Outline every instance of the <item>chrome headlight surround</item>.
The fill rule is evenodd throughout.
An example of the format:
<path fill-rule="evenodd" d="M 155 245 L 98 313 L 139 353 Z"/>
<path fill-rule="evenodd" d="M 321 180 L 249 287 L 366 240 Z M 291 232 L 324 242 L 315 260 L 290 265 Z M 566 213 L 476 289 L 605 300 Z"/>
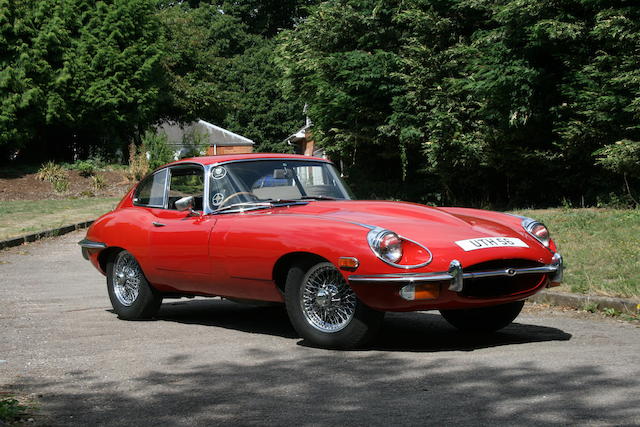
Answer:
<path fill-rule="evenodd" d="M 392 231 L 378 227 L 373 227 L 366 236 L 370 247 L 376 256 L 384 262 L 394 267 L 405 269 L 413 269 L 426 266 L 432 261 L 433 255 L 429 249 L 415 241 L 399 235 Z M 389 251 L 384 251 L 382 247 L 385 239 L 398 240 L 401 246 L 403 241 L 405 241 L 418 246 L 426 251 L 429 257 L 426 262 L 414 265 L 405 265 L 396 263 L 402 259 L 403 253 L 402 246 L 399 247 L 400 253 L 390 254 Z"/>
<path fill-rule="evenodd" d="M 367 235 L 367 239 L 370 247 L 377 256 L 384 261 L 393 265 L 402 259 L 403 252 L 402 247 L 402 239 L 394 232 L 380 228 L 373 228 Z"/>
<path fill-rule="evenodd" d="M 543 223 L 538 221 L 531 218 L 524 217 L 521 223 L 526 232 L 537 240 L 547 248 L 551 247 L 550 246 L 550 234 L 548 229 Z"/>

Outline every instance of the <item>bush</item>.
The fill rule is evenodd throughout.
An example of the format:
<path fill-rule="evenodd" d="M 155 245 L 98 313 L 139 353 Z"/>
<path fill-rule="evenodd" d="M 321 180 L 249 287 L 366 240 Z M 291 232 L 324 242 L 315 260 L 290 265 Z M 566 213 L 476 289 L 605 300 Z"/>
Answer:
<path fill-rule="evenodd" d="M 69 183 L 68 174 L 64 167 L 51 161 L 49 161 L 40 167 L 36 175 L 37 179 L 43 180 L 51 183 L 55 191 L 61 193 L 68 190 Z"/>
<path fill-rule="evenodd" d="M 161 166 L 174 160 L 174 154 L 168 144 L 168 139 L 165 133 L 156 133 L 152 131 L 148 131 L 144 134 L 142 148 L 143 146 L 148 156 L 149 167 L 152 171 Z"/>
<path fill-rule="evenodd" d="M 184 134 L 182 144 L 185 149 L 180 157 L 186 158 L 187 157 L 195 157 L 200 156 L 205 154 L 208 146 L 208 141 L 206 135 L 201 133 L 196 130 L 193 130 L 189 132 Z"/>
<path fill-rule="evenodd" d="M 132 142 L 129 146 L 129 167 L 127 173 L 128 179 L 132 181 L 138 181 L 144 177 L 149 171 L 149 160 L 147 157 L 146 147 L 142 145 L 138 147 Z"/>
<path fill-rule="evenodd" d="M 92 182 L 93 188 L 97 191 L 104 189 L 106 186 L 106 181 L 103 176 L 99 175 L 96 175 L 92 176 Z"/>
<path fill-rule="evenodd" d="M 77 161 L 74 165 L 74 169 L 78 170 L 81 176 L 86 177 L 94 176 L 96 171 L 96 167 L 92 161 L 88 160 L 83 160 L 85 161 Z"/>
<path fill-rule="evenodd" d="M 63 166 L 57 164 L 52 161 L 49 161 L 41 166 L 36 175 L 36 178 L 43 181 L 47 181 L 52 183 L 62 177 L 66 177 L 67 172 L 65 170 Z"/>

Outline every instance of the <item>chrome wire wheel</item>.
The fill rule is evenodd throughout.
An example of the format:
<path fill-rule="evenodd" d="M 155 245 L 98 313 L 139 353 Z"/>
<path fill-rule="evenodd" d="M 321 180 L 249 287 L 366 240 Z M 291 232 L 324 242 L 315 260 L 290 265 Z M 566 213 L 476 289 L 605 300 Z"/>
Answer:
<path fill-rule="evenodd" d="M 113 288 L 114 294 L 120 304 L 127 307 L 131 306 L 137 300 L 140 290 L 141 280 L 143 280 L 142 272 L 136 260 L 130 253 L 123 251 L 117 257 L 113 270 Z"/>
<path fill-rule="evenodd" d="M 344 329 L 351 321 L 355 313 L 357 301 L 356 295 L 347 284 L 340 272 L 331 265 L 321 265 L 317 268 L 313 269 L 307 274 L 306 279 L 302 285 L 302 291 L 300 295 L 300 304 L 305 318 L 312 327 L 324 333 L 333 333 Z"/>

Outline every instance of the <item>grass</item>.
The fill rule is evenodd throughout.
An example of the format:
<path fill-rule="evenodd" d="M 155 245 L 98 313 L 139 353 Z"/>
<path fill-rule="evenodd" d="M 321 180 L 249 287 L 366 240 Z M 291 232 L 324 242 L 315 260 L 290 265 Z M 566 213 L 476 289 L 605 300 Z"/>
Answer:
<path fill-rule="evenodd" d="M 548 209 L 518 211 L 514 213 L 538 219 L 547 225 L 565 261 L 565 282 L 558 290 L 563 291 L 597 295 L 640 298 L 640 210 L 596 209 Z"/>
<path fill-rule="evenodd" d="M 45 230 L 56 228 L 61 226 L 94 219 L 115 207 L 119 200 L 118 198 L 91 198 L 85 199 L 10 201 L 0 201 L 0 240 L 6 239 Z"/>
<path fill-rule="evenodd" d="M 25 413 L 28 408 L 26 406 L 20 405 L 19 401 L 10 397 L 5 398 L 0 398 L 0 424 L 13 422 L 19 420 Z"/>

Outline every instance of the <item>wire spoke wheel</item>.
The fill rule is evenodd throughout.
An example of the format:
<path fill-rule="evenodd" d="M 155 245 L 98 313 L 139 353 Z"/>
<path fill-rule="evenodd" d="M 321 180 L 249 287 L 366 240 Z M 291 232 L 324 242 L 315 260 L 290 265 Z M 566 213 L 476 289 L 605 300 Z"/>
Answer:
<path fill-rule="evenodd" d="M 117 257 L 113 270 L 113 290 L 118 302 L 127 307 L 131 306 L 135 302 L 139 295 L 142 276 L 142 272 L 136 260 L 130 253 L 123 251 Z"/>
<path fill-rule="evenodd" d="M 302 286 L 302 291 L 300 295 L 300 303 L 304 316 L 310 325 L 321 332 L 330 333 L 338 332 L 346 327 L 352 319 L 356 309 L 357 299 L 355 294 L 347 284 L 340 272 L 332 266 L 327 265 L 313 271 Z"/>

